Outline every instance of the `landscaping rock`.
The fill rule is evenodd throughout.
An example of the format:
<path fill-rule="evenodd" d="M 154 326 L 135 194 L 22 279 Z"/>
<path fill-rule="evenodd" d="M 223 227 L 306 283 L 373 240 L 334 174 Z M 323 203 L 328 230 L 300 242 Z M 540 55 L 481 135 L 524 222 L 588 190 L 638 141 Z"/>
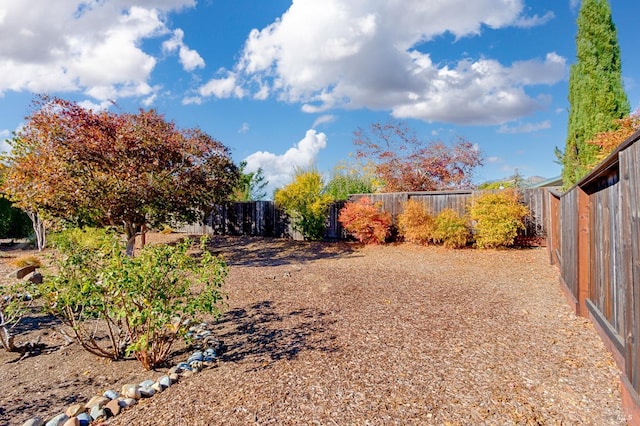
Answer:
<path fill-rule="evenodd" d="M 104 396 L 93 396 L 85 405 L 85 409 L 90 410 L 94 408 L 92 407 L 98 406 L 98 408 L 102 408 L 105 405 L 110 401 L 110 399 Z"/>
<path fill-rule="evenodd" d="M 104 408 L 111 416 L 115 416 L 119 415 L 121 411 L 121 407 L 118 400 L 117 399 L 113 399 L 108 403 L 104 406 Z"/>
<path fill-rule="evenodd" d="M 43 282 L 43 277 L 41 273 L 37 271 L 34 271 L 27 276 L 27 280 L 35 284 L 42 284 Z"/>
<path fill-rule="evenodd" d="M 80 426 L 80 422 L 78 418 L 76 417 L 71 417 L 62 425 L 65 426 Z"/>
<path fill-rule="evenodd" d="M 119 404 L 121 408 L 128 408 L 136 404 L 137 402 L 137 400 L 133 398 L 125 398 L 123 399 L 119 399 Z"/>
<path fill-rule="evenodd" d="M 155 395 L 156 391 L 151 387 L 150 387 L 144 386 L 146 387 L 140 387 L 139 390 L 140 394 L 142 398 L 149 398 Z"/>
<path fill-rule="evenodd" d="M 70 406 L 66 409 L 65 414 L 70 417 L 74 417 L 85 411 L 85 405 L 78 403 L 77 403 Z"/>
<path fill-rule="evenodd" d="M 104 408 L 100 408 L 98 405 L 94 405 L 89 414 L 94 421 L 100 419 L 107 418 L 107 413 L 105 409 Z"/>
<path fill-rule="evenodd" d="M 144 381 L 139 384 L 140 387 L 150 387 L 155 383 L 154 381 L 149 379 Z"/>
<path fill-rule="evenodd" d="M 36 416 L 26 421 L 22 426 L 44 426 L 45 424 L 42 418 Z"/>
<path fill-rule="evenodd" d="M 166 375 L 164 376 L 163 376 L 158 379 L 158 383 L 164 388 L 167 388 L 171 386 L 172 385 L 172 381 L 170 377 Z"/>
<path fill-rule="evenodd" d="M 7 278 L 13 278 L 22 279 L 36 270 L 38 268 L 34 265 L 28 265 L 10 273 L 7 276 Z"/>
<path fill-rule="evenodd" d="M 141 398 L 140 389 L 138 385 L 134 384 L 125 384 L 122 388 L 122 395 L 126 398 L 130 398 L 135 399 L 137 400 Z"/>
<path fill-rule="evenodd" d="M 77 417 L 80 426 L 89 426 L 90 424 L 93 420 L 89 414 L 85 412 L 78 415 Z"/>
<path fill-rule="evenodd" d="M 119 395 L 116 391 L 112 390 L 108 390 L 104 392 L 103 396 L 109 398 L 110 400 L 114 400 L 118 398 L 119 396 Z"/>
<path fill-rule="evenodd" d="M 48 421 L 45 425 L 46 426 L 63 426 L 64 424 L 69 418 L 65 413 L 63 413 L 54 417 Z"/>

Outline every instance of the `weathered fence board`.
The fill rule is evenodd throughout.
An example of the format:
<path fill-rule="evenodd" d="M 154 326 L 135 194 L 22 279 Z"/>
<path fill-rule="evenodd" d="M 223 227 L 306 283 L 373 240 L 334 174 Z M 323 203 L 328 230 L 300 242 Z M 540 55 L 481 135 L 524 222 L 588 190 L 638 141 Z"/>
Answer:
<path fill-rule="evenodd" d="M 561 195 L 551 193 L 549 197 L 548 236 L 547 242 L 552 261 L 558 261 L 562 282 L 568 292 L 578 301 L 576 311 L 582 315 L 591 317 L 624 373 L 623 392 L 628 392 L 634 396 L 622 400 L 632 402 L 630 409 L 640 414 L 638 394 L 640 390 L 640 142 L 640 132 L 636 132 L 572 189 Z"/>

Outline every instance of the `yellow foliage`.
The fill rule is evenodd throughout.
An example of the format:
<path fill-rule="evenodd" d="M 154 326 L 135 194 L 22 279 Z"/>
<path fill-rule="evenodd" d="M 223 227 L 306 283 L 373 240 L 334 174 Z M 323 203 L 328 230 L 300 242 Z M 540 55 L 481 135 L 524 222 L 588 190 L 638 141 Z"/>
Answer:
<path fill-rule="evenodd" d="M 419 244 L 427 244 L 433 240 L 434 224 L 434 219 L 428 210 L 425 205 L 415 200 L 409 199 L 404 205 L 404 211 L 398 217 L 398 225 L 399 231 L 406 241 Z"/>
<path fill-rule="evenodd" d="M 476 221 L 475 228 L 476 234 L 475 236 L 477 248 L 493 248 L 504 247 L 512 245 L 516 237 L 519 230 L 524 229 L 524 219 L 529 213 L 529 208 L 520 203 L 518 194 L 510 188 L 502 191 L 485 193 L 477 197 L 473 202 L 469 210 L 470 214 L 472 220 Z"/>

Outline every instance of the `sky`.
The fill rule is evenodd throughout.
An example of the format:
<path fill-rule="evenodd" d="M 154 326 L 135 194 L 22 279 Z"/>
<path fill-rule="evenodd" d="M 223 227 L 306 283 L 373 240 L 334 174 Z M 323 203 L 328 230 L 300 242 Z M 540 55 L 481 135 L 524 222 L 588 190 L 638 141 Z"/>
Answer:
<path fill-rule="evenodd" d="M 517 170 L 521 175 L 551 178 L 560 174 L 553 148 L 564 148 L 568 115 L 568 80 L 570 65 L 575 62 L 575 34 L 579 0 L 146 0 L 0 0 L 0 150 L 9 150 L 6 140 L 23 124 L 35 94 L 44 93 L 75 101 L 88 108 L 131 112 L 152 107 L 181 128 L 198 127 L 230 148 L 235 162 L 247 161 L 247 172 L 261 168 L 269 184 L 268 193 L 290 182 L 293 169 L 315 167 L 327 176 L 336 165 L 354 160 L 353 131 L 393 119 L 404 120 L 424 140 L 451 143 L 461 136 L 474 143 L 484 156 L 484 165 L 475 172 L 474 183 L 510 177 Z M 640 36 L 640 1 L 609 0 L 622 54 L 622 75 L 632 111 L 640 108 L 640 58 L 635 47 Z"/>

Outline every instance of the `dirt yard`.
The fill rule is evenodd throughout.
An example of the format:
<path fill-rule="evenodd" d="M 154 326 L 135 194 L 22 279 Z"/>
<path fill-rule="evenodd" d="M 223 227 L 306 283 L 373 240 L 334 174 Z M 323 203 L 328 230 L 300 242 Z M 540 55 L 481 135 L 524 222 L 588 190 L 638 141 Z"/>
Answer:
<path fill-rule="evenodd" d="M 225 287 L 230 307 L 214 329 L 228 347 L 218 368 L 205 370 L 107 421 L 108 425 L 291 425 L 304 424 L 335 425 L 431 424 L 436 425 L 516 424 L 573 425 L 625 425 L 621 407 L 617 368 L 590 324 L 572 314 L 559 289 L 557 271 L 549 265 L 546 248 L 494 251 L 459 250 L 401 245 L 366 247 L 344 243 L 313 243 L 245 238 L 215 238 L 211 249 L 225 256 L 231 268 Z M 76 344 L 67 344 L 55 319 L 34 315 L 21 324 L 17 343 L 33 341 L 38 335 L 44 347 L 40 354 L 20 359 L 20 355 L 0 351 L 0 424 L 18 424 L 37 414 L 47 418 L 108 389 L 119 390 L 124 383 L 158 377 L 164 371 L 144 372 L 136 361 L 106 362 L 86 353 Z M 4 250 L 0 259 L 0 276 L 4 280 L 10 259 L 24 253 Z M 184 359 L 187 350 L 178 347 L 173 361 Z"/>

